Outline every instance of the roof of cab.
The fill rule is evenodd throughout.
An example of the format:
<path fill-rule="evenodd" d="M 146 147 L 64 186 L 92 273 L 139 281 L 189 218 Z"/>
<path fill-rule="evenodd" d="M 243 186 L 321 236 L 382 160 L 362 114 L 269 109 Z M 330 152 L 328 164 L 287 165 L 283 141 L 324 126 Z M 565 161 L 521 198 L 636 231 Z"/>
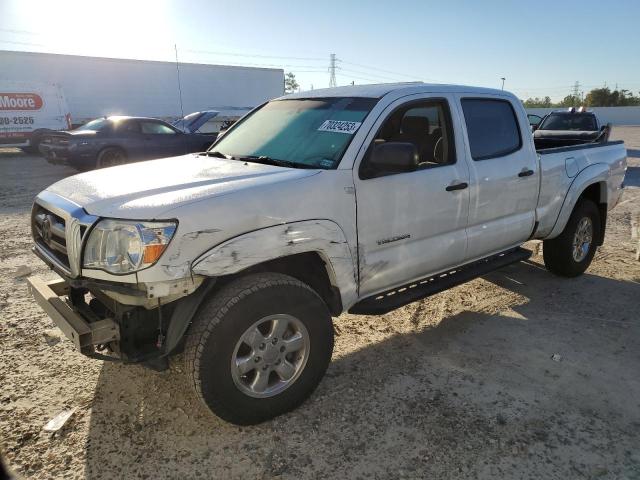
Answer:
<path fill-rule="evenodd" d="M 403 83 L 391 83 L 360 85 L 353 85 L 299 92 L 279 97 L 283 99 L 337 97 L 354 97 L 381 98 L 390 92 L 405 91 L 407 94 L 427 92 L 458 93 L 478 93 L 499 95 L 506 96 L 514 96 L 508 92 L 496 89 L 458 85 L 440 84 L 431 84 L 420 82 L 407 82 Z"/>

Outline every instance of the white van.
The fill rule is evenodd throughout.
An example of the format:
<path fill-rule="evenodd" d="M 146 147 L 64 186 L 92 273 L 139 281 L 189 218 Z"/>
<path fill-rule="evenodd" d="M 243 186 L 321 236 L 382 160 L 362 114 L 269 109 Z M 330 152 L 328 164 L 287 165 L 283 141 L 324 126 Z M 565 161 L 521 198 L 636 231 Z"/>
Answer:
<path fill-rule="evenodd" d="M 45 133 L 52 130 L 59 131 L 71 128 L 71 116 L 62 89 L 59 85 L 22 81 L 4 80 L 0 79 L 0 147 L 18 147 L 30 152 L 37 152 L 41 136 Z"/>

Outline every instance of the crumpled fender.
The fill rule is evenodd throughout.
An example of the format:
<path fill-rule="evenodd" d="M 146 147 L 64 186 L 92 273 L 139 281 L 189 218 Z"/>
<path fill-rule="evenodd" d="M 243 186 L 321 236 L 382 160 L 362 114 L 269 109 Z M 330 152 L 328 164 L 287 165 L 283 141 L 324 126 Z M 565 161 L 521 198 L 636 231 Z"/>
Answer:
<path fill-rule="evenodd" d="M 610 176 L 610 168 L 608 164 L 599 163 L 590 165 L 581 171 L 575 178 L 567 192 L 566 196 L 557 219 L 553 228 L 546 239 L 551 239 L 556 237 L 562 233 L 577 202 L 584 190 L 590 186 L 597 183 L 601 183 L 601 196 L 608 204 L 608 195 L 607 182 Z"/>
<path fill-rule="evenodd" d="M 327 273 L 332 284 L 339 289 L 343 306 L 349 306 L 357 300 L 356 264 L 345 235 L 340 226 L 333 221 L 321 219 L 287 223 L 252 231 L 225 241 L 205 253 L 193 262 L 191 271 L 195 274 L 209 276 L 219 276 L 237 273 L 252 266 L 274 259 L 300 253 L 317 252 L 323 259 L 327 266 Z"/>

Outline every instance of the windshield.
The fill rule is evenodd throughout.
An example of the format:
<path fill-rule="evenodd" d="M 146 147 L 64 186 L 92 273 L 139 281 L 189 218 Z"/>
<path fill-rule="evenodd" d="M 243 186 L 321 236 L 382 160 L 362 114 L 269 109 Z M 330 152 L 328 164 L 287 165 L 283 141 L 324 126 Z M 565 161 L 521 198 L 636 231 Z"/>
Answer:
<path fill-rule="evenodd" d="M 585 131 L 593 131 L 597 130 L 594 116 L 591 114 L 585 114 L 568 113 L 564 114 L 549 114 L 539 127 L 540 130 L 562 130 Z"/>
<path fill-rule="evenodd" d="M 101 131 L 109 127 L 110 121 L 104 118 L 93 120 L 80 127 L 75 130 L 79 131 Z"/>
<path fill-rule="evenodd" d="M 324 98 L 280 100 L 270 102 L 246 118 L 214 145 L 211 152 L 243 159 L 247 157 L 265 157 L 286 162 L 292 165 L 329 169 L 336 168 L 348 145 L 364 119 L 378 100 L 370 98 L 340 98 Z"/>

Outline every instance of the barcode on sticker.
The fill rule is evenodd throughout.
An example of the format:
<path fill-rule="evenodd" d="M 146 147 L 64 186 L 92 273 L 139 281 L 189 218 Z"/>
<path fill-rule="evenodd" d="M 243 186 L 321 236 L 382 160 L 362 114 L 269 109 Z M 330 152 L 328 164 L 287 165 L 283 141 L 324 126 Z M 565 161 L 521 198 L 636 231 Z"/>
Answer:
<path fill-rule="evenodd" d="M 355 133 L 361 124 L 361 122 L 342 121 L 336 120 L 326 120 L 318 129 L 318 131 L 335 132 L 342 133 L 351 134 Z"/>

